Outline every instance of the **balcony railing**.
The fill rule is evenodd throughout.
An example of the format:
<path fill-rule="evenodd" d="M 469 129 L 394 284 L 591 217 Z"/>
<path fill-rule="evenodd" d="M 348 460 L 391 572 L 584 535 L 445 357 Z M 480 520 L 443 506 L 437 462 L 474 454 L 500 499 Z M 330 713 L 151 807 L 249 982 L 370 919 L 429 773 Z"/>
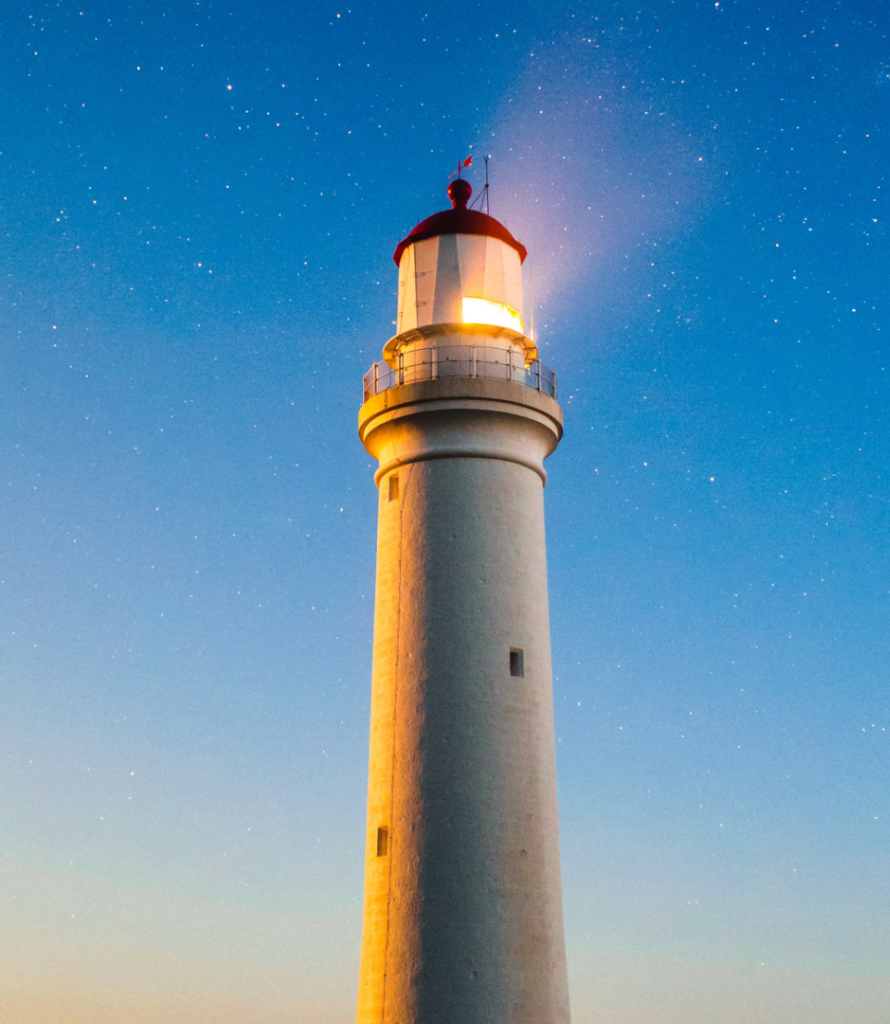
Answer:
<path fill-rule="evenodd" d="M 555 372 L 537 359 L 526 367 L 522 354 L 510 349 L 467 345 L 418 348 L 413 345 L 398 353 L 398 364 L 395 369 L 384 362 L 376 362 L 364 376 L 364 400 L 396 386 L 446 377 L 479 378 L 504 380 L 537 390 L 553 398 L 557 398 L 557 380 Z"/>

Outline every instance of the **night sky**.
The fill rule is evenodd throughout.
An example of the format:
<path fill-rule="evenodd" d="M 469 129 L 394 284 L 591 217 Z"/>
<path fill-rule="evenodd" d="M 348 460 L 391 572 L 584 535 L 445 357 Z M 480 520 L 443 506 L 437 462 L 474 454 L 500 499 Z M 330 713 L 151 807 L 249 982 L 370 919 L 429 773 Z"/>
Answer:
<path fill-rule="evenodd" d="M 448 174 L 469 153 L 474 188 L 490 153 L 491 210 L 528 248 L 526 298 L 544 360 L 557 371 L 567 428 L 546 491 L 566 929 L 574 1024 L 883 1024 L 890 1013 L 890 559 L 888 233 L 890 6 L 885 0 L 767 4 L 736 2 L 371 4 L 67 1 L 6 4 L 0 14 L 0 417 L 0 821 L 0 1018 L 14 1024 L 346 1024 L 354 1016 L 360 938 L 376 523 L 374 472 L 355 432 L 363 375 L 394 330 L 397 278 L 391 252 L 418 220 L 445 206 Z"/>

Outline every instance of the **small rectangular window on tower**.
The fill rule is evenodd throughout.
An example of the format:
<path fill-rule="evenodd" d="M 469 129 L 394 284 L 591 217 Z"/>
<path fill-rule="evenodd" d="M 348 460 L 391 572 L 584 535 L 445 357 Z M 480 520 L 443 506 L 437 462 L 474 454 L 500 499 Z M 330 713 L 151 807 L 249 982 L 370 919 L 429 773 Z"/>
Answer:
<path fill-rule="evenodd" d="M 510 676 L 520 677 L 524 677 L 524 653 L 522 649 L 511 648 L 509 654 Z"/>
<path fill-rule="evenodd" d="M 388 854 L 389 844 L 389 832 L 387 828 L 381 828 L 383 827 L 377 829 L 377 857 L 383 857 Z"/>
<path fill-rule="evenodd" d="M 388 493 L 389 501 L 397 501 L 399 497 L 399 478 L 398 474 L 391 474 L 388 479 Z"/>

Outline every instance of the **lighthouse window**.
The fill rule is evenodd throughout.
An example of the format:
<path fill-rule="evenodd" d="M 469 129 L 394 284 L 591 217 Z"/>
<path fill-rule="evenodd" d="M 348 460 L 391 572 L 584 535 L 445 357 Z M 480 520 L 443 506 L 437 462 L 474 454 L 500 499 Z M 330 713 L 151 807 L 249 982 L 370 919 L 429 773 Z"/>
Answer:
<path fill-rule="evenodd" d="M 398 474 L 392 474 L 389 476 L 388 493 L 389 501 L 396 501 L 399 497 L 399 479 Z"/>
<path fill-rule="evenodd" d="M 521 314 L 516 310 L 505 304 L 480 298 L 462 297 L 462 304 L 463 323 L 479 323 L 507 327 L 522 333 L 524 329 Z"/>
<path fill-rule="evenodd" d="M 377 833 L 377 857 L 382 857 L 388 855 L 389 843 L 389 832 L 387 828 L 378 828 Z"/>
<path fill-rule="evenodd" d="M 509 666 L 511 676 L 524 677 L 524 653 L 522 649 L 511 648 L 509 654 Z"/>

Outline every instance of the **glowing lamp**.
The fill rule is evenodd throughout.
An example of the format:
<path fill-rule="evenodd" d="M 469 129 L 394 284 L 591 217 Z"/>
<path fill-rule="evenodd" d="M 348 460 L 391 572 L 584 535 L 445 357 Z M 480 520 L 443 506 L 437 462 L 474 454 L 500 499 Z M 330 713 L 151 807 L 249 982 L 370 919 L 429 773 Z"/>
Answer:
<path fill-rule="evenodd" d="M 464 323 L 485 324 L 510 328 L 520 333 L 524 330 L 521 314 L 516 310 L 506 304 L 480 298 L 462 297 L 462 319 Z"/>

